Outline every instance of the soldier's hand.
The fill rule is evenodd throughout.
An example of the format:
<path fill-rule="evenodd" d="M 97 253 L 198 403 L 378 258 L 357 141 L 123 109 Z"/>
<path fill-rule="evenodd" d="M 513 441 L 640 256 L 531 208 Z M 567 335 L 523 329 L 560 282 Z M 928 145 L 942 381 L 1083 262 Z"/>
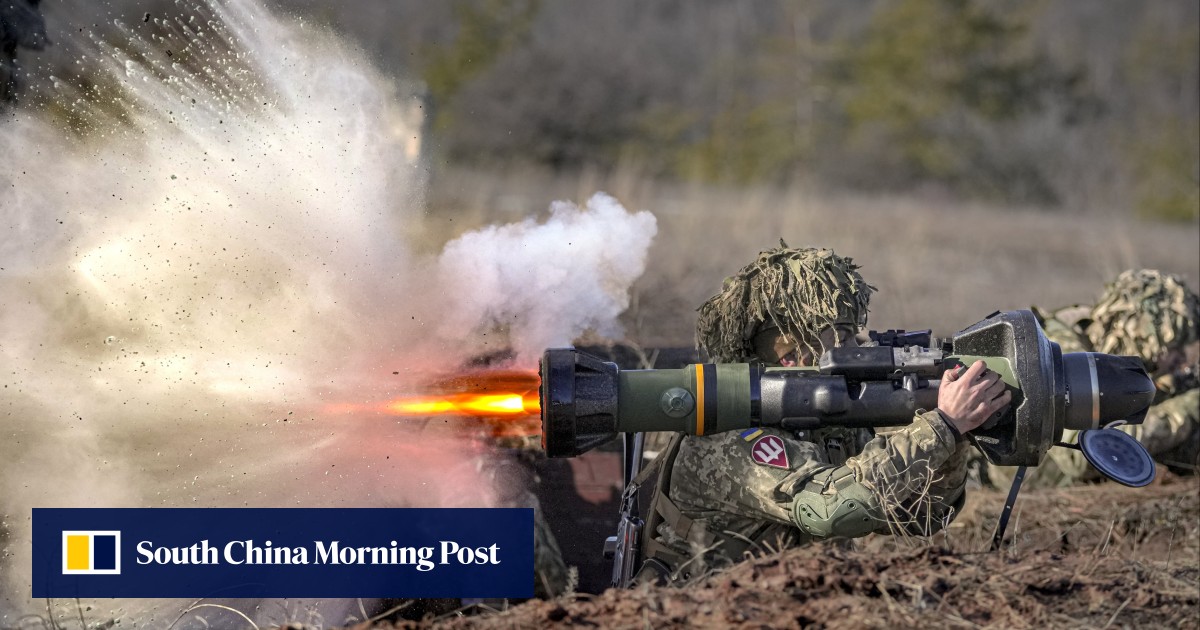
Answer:
<path fill-rule="evenodd" d="M 985 361 L 977 361 L 968 368 L 952 369 L 944 371 L 938 395 L 938 408 L 941 413 L 962 435 L 982 425 L 990 417 L 1007 406 L 1011 402 L 1012 396 L 997 372 L 987 369 Z"/>

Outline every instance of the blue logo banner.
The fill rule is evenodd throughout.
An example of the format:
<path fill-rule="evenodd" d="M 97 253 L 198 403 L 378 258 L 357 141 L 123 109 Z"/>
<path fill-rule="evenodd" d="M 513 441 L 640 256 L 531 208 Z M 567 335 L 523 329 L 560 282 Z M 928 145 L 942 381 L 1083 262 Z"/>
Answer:
<path fill-rule="evenodd" d="M 229 508 L 199 508 L 77 509 L 39 508 L 33 510 L 33 597 L 162 597 L 166 598 L 249 597 L 529 598 L 533 596 L 533 509 L 524 508 L 405 509 Z"/>

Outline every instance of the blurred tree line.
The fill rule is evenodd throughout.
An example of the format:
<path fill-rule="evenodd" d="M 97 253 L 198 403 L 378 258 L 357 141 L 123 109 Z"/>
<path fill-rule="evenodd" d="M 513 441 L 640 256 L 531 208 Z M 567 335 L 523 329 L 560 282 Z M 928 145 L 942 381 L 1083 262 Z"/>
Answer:
<path fill-rule="evenodd" d="M 1054 207 L 1126 206 L 1147 217 L 1183 220 L 1200 218 L 1200 5 L 1194 0 L 994 0 L 781 0 L 773 3 L 718 0 L 449 0 L 442 2 L 376 0 L 336 3 L 323 0 L 275 0 L 278 5 L 351 35 L 388 71 L 425 82 L 433 161 L 489 166 L 526 162 L 557 169 L 630 167 L 651 176 L 734 184 L 799 181 L 816 185 L 883 191 L 933 190 L 958 196 Z M 139 12 L 156 1 L 112 0 L 105 10 Z M 58 12 L 78 11 L 84 0 L 61 0 Z M 47 26 L 55 28 L 49 1 Z"/>

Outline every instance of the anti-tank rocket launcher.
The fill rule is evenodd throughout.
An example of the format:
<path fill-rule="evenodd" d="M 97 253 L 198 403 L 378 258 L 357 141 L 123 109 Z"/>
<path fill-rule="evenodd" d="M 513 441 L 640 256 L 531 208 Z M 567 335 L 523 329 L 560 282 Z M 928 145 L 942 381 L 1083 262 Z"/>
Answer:
<path fill-rule="evenodd" d="M 1008 409 L 969 435 L 991 463 L 1012 466 L 1036 466 L 1067 429 L 1099 429 L 1114 421 L 1141 423 L 1156 390 L 1139 358 L 1093 353 L 1063 353 L 1059 345 L 1047 339 L 1033 313 L 1025 311 L 998 312 L 945 340 L 918 339 L 906 334 L 876 335 L 878 346 L 833 348 L 824 353 L 815 367 L 776 368 L 747 364 L 698 364 L 674 370 L 624 370 L 573 349 L 547 349 L 541 362 L 541 406 L 544 449 L 550 457 L 571 457 L 587 451 L 623 433 L 670 431 L 699 435 L 757 427 L 803 430 L 830 426 L 883 427 L 909 424 L 917 410 L 937 407 L 937 390 L 942 372 L 981 359 L 1004 380 L 1014 397 Z"/>

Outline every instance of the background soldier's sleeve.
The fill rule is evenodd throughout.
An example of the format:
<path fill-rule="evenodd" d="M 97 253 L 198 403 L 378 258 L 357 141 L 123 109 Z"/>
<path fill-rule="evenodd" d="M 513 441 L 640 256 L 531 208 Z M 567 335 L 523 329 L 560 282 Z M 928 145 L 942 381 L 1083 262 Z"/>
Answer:
<path fill-rule="evenodd" d="M 925 536 L 939 530 L 955 516 L 964 499 L 968 443 L 959 439 L 937 411 L 919 415 L 912 424 L 898 431 L 873 439 L 858 456 L 848 459 L 845 465 L 824 470 L 794 483 L 792 514 L 795 524 L 810 535 L 819 538 L 860 536 L 873 532 L 905 532 Z"/>
<path fill-rule="evenodd" d="M 1070 307 L 1066 309 L 1062 309 L 1057 313 L 1048 315 L 1035 307 L 1033 307 L 1048 340 L 1058 343 L 1063 353 L 1092 351 L 1091 344 L 1082 333 L 1079 327 L 1080 313 L 1071 313 L 1081 308 L 1085 311 L 1090 311 L 1090 307 Z"/>
<path fill-rule="evenodd" d="M 1168 399 L 1151 407 L 1141 425 L 1124 425 L 1118 428 L 1139 440 L 1156 461 L 1178 466 L 1193 466 L 1200 444 L 1196 443 L 1200 436 L 1200 389 L 1194 389 Z M 1055 448 L 1050 450 L 1050 456 L 1063 474 L 1072 479 L 1082 481 L 1099 479 L 1100 475 L 1087 461 L 1081 452 L 1075 449 Z M 1074 443 L 1077 439 L 1078 431 L 1064 431 L 1063 442 Z"/>

